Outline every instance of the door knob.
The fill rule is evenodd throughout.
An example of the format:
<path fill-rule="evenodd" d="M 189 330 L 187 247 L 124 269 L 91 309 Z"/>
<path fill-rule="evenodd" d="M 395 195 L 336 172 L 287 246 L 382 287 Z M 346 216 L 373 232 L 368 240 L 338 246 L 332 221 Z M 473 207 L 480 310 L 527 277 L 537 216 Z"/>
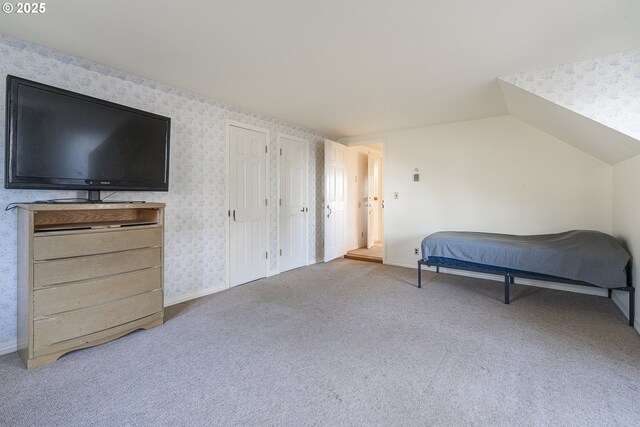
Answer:
<path fill-rule="evenodd" d="M 332 208 L 331 210 L 330 205 L 327 205 L 327 208 L 329 212 L 328 211 L 327 218 L 329 218 L 332 213 Z"/>

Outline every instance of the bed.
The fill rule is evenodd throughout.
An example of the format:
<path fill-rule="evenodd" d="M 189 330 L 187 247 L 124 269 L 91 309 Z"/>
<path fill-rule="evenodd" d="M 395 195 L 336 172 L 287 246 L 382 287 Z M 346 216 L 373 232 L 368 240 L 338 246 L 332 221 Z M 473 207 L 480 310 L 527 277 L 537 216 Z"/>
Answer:
<path fill-rule="evenodd" d="M 629 301 L 629 325 L 633 326 L 635 310 L 634 288 L 631 276 L 631 257 L 615 238 L 607 234 L 594 231 L 575 230 L 556 234 L 525 236 L 470 232 L 440 232 L 429 235 L 422 242 L 422 257 L 418 262 L 418 288 L 422 288 L 422 266 L 435 267 L 437 272 L 442 268 L 470 271 L 504 276 L 504 304 L 510 304 L 510 286 L 515 284 L 515 278 L 521 278 L 608 289 L 609 298 L 613 290 L 628 292 Z"/>

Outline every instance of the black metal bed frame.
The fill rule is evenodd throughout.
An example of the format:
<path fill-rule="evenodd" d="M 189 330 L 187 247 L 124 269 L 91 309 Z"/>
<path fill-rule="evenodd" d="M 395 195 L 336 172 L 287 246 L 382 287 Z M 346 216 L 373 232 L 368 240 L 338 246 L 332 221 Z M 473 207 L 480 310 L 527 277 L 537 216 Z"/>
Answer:
<path fill-rule="evenodd" d="M 439 273 L 440 267 L 458 270 L 462 270 L 490 274 L 504 276 L 504 304 L 510 304 L 510 285 L 515 285 L 515 278 L 531 279 L 536 280 L 599 288 L 605 289 L 585 282 L 579 281 L 552 276 L 539 275 L 531 273 L 522 272 L 493 266 L 472 267 L 452 265 L 444 263 L 432 262 L 421 259 L 418 262 L 418 288 L 422 288 L 422 265 L 429 267 L 436 267 L 436 272 Z M 608 289 L 608 297 L 611 298 L 612 294 L 612 290 L 617 290 L 627 292 L 629 299 L 629 326 L 634 326 L 635 314 L 635 289 L 632 281 L 632 277 L 631 260 L 626 267 L 627 279 L 627 287 L 611 288 Z"/>

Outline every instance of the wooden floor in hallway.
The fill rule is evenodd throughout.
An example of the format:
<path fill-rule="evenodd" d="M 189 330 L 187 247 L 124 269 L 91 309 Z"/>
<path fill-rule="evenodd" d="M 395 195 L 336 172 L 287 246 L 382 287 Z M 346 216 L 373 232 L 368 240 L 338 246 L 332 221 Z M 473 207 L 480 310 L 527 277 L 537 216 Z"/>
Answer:
<path fill-rule="evenodd" d="M 382 263 L 383 259 L 383 247 L 382 242 L 377 242 L 370 248 L 360 248 L 349 251 L 344 257 L 347 259 L 351 259 L 365 261 L 373 262 Z"/>

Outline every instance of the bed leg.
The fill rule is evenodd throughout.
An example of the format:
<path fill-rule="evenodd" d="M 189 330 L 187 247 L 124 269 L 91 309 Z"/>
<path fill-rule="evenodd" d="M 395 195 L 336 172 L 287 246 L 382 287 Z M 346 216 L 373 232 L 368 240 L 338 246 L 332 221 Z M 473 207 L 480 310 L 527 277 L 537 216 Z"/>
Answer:
<path fill-rule="evenodd" d="M 504 304 L 510 304 L 510 299 L 509 290 L 511 280 L 511 276 L 509 275 L 505 275 L 504 290 Z"/>
<path fill-rule="evenodd" d="M 438 266 L 436 266 L 436 273 L 440 273 L 440 267 Z"/>
<path fill-rule="evenodd" d="M 421 267 L 422 263 L 422 260 L 419 260 L 418 263 L 418 288 L 421 288 L 421 275 L 422 271 Z"/>
<path fill-rule="evenodd" d="M 612 297 L 612 289 L 608 289 L 608 298 L 611 299 Z"/>
<path fill-rule="evenodd" d="M 631 286 L 628 293 L 629 295 L 629 326 L 634 326 L 635 316 L 635 287 Z"/>

